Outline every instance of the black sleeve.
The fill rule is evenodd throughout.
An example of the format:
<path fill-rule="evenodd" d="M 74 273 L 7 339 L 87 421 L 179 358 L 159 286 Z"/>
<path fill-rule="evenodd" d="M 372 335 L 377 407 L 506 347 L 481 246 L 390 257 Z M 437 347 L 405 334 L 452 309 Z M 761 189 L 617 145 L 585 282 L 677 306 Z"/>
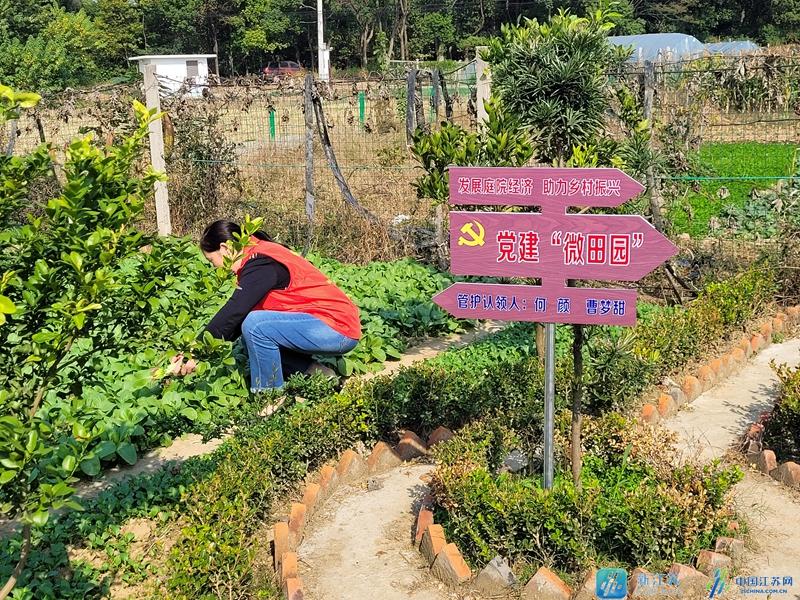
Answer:
<path fill-rule="evenodd" d="M 211 333 L 214 337 L 230 341 L 234 340 L 240 336 L 242 323 L 254 306 L 266 296 L 268 292 L 274 289 L 285 289 L 289 284 L 289 271 L 283 264 L 261 254 L 249 259 L 241 271 L 238 280 L 238 286 L 231 297 L 212 319 L 205 329 Z"/>

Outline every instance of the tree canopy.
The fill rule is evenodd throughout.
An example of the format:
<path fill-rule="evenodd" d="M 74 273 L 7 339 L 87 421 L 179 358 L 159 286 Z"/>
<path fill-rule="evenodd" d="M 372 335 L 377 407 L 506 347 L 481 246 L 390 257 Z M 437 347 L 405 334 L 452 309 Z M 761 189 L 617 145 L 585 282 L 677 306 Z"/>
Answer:
<path fill-rule="evenodd" d="M 316 2 L 300 0 L 0 0 L 0 80 L 16 86 L 46 91 L 111 79 L 130 69 L 126 57 L 139 53 L 217 53 L 221 75 L 238 75 L 259 72 L 267 61 L 278 59 L 296 60 L 307 67 L 316 67 Z M 388 59 L 413 60 L 460 59 L 501 32 L 501 27 L 527 18 L 545 21 L 564 8 L 575 14 L 585 14 L 596 8 L 599 0 L 324 0 L 324 18 L 334 66 L 376 69 Z M 704 41 L 745 37 L 762 43 L 794 42 L 800 34 L 800 0 L 623 0 L 616 9 L 620 14 L 612 34 L 671 32 L 689 33 Z"/>

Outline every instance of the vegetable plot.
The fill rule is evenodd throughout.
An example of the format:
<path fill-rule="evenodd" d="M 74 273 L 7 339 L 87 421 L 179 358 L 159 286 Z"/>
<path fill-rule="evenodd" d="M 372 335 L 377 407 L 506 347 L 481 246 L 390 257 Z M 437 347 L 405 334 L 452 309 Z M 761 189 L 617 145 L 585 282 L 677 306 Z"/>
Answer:
<path fill-rule="evenodd" d="M 47 145 L 26 156 L 0 156 L 0 345 L 5 350 L 0 357 L 0 507 L 6 516 L 18 516 L 28 525 L 45 523 L 50 508 L 77 505 L 69 500 L 78 477 L 99 475 L 104 466 L 116 462 L 135 463 L 141 450 L 169 442 L 172 436 L 191 431 L 210 435 L 228 427 L 264 399 L 249 398 L 244 371 L 246 360 L 241 347 L 198 333 L 234 289 L 231 274 L 213 271 L 190 240 L 149 236 L 134 227 L 159 175 L 139 167 L 148 123 L 157 116 L 139 104 L 134 105 L 139 128 L 114 146 L 101 146 L 90 136 L 71 142 L 63 165 L 55 169 Z M 337 365 L 343 373 L 361 372 L 391 357 L 398 357 L 411 337 L 455 330 L 459 325 L 431 304 L 430 297 L 450 280 L 410 261 L 359 268 L 316 257 L 328 275 L 341 283 L 361 306 L 366 336 L 360 346 Z M 37 97 L 0 86 L 0 122 L 36 104 Z M 182 379 L 167 376 L 168 360 L 177 350 L 186 353 L 199 363 L 196 372 Z M 45 190 L 57 190 L 42 209 L 30 209 Z"/>

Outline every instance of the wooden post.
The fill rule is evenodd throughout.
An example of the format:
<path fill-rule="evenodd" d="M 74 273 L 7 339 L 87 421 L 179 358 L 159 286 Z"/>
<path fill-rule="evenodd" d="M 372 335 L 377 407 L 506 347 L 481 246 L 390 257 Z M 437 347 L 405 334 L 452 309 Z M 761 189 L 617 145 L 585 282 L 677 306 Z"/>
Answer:
<path fill-rule="evenodd" d="M 650 136 L 648 143 L 650 150 L 654 152 L 654 116 L 655 66 L 652 61 L 645 61 L 644 65 L 643 88 L 643 115 L 648 122 L 648 128 Z M 663 203 L 658 182 L 655 177 L 653 164 L 649 164 L 646 170 L 647 191 L 652 215 L 653 226 L 660 232 L 664 233 L 665 227 L 663 216 Z M 683 304 L 683 296 L 679 284 L 686 286 L 684 282 L 678 277 L 672 265 L 672 261 L 668 260 L 663 266 L 670 284 L 675 294 L 679 304 Z"/>
<path fill-rule="evenodd" d="M 487 47 L 476 47 L 476 65 L 477 93 L 476 98 L 477 120 L 479 126 L 487 121 L 488 117 L 485 107 L 485 102 L 491 97 L 491 75 L 488 68 L 488 65 L 480 55 Z"/>
<path fill-rule="evenodd" d="M 423 78 L 419 77 L 420 73 L 418 71 L 417 76 L 414 108 L 415 112 L 416 128 L 421 130 L 425 133 L 429 133 L 429 127 L 425 118 L 424 103 L 425 105 L 424 96 Z"/>
<path fill-rule="evenodd" d="M 406 119 L 406 125 L 407 143 L 409 146 L 413 144 L 413 138 L 416 127 L 415 120 L 416 86 L 417 72 L 417 68 L 411 68 L 408 73 L 407 78 L 407 96 Z"/>
<path fill-rule="evenodd" d="M 163 236 L 171 235 L 172 231 L 167 185 L 165 181 L 156 181 L 155 186 L 155 203 L 158 233 Z M 152 169 L 160 173 L 165 173 L 164 145 L 162 123 L 160 118 L 149 123 L 149 137 Z M 144 71 L 144 80 L 146 103 L 148 109 L 154 109 L 160 113 L 160 103 L 158 82 L 155 70 L 155 65 L 146 65 Z"/>
<path fill-rule="evenodd" d="M 329 166 L 340 189 L 343 199 L 366 219 L 373 223 L 380 223 L 380 219 L 361 205 L 353 195 L 339 166 L 331 143 L 321 100 L 319 94 L 315 92 L 312 95 L 317 128 L 322 146 L 329 164 Z"/>
<path fill-rule="evenodd" d="M 438 70 L 439 80 L 441 87 L 442 94 L 444 98 L 445 110 L 445 116 L 448 122 L 452 123 L 453 115 L 453 101 L 448 91 L 447 84 L 446 80 L 441 70 Z"/>
<path fill-rule="evenodd" d="M 433 105 L 434 121 L 438 123 L 439 117 L 439 109 L 441 101 L 440 80 L 440 70 L 434 68 L 431 72 L 431 78 L 433 90 Z"/>
<path fill-rule="evenodd" d="M 17 135 L 18 127 L 18 123 L 17 119 L 12 119 L 9 123 L 9 127 L 8 142 L 6 150 L 6 156 L 13 156 L 14 152 Z"/>
<path fill-rule="evenodd" d="M 644 68 L 643 103 L 643 115 L 648 122 L 649 138 L 648 144 L 651 151 L 654 150 L 654 115 L 653 111 L 655 80 L 655 69 L 654 64 L 650 61 L 646 61 Z M 655 178 L 653 164 L 649 164 L 646 171 L 647 187 L 653 219 L 653 224 L 659 232 L 664 232 L 664 226 L 662 212 L 662 202 L 659 188 Z"/>
<path fill-rule="evenodd" d="M 309 250 L 312 242 L 314 227 L 315 206 L 314 183 L 313 147 L 314 133 L 314 108 L 312 96 L 313 92 L 313 75 L 309 73 L 305 78 L 304 101 L 305 131 L 305 208 L 308 221 L 308 232 L 303 254 L 305 256 Z"/>

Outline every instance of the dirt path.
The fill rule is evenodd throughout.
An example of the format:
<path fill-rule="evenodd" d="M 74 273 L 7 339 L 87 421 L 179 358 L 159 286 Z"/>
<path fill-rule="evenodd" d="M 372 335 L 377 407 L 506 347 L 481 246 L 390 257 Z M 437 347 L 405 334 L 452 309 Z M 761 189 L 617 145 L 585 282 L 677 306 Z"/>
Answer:
<path fill-rule="evenodd" d="M 411 542 L 412 531 L 415 524 L 415 509 L 428 487 L 419 479 L 434 468 L 429 465 L 402 466 L 376 478 L 381 488 L 370 491 L 365 487 L 341 486 L 325 504 L 322 512 L 313 518 L 298 552 L 300 575 L 304 583 L 305 598 L 309 600 L 344 600 L 369 599 L 392 600 L 447 600 L 461 596 L 447 591 L 429 575 L 426 564 Z"/>
<path fill-rule="evenodd" d="M 794 580 L 791 598 L 800 599 L 800 495 L 769 477 L 756 472 L 747 471 L 744 480 L 735 487 L 737 511 L 747 516 L 751 529 L 751 539 L 742 562 L 742 569 L 755 576 L 792 576 Z"/>
<path fill-rule="evenodd" d="M 800 364 L 800 338 L 780 344 L 774 344 L 763 351 L 747 364 L 741 371 L 702 395 L 672 418 L 665 422 L 665 426 L 679 434 L 679 448 L 686 457 L 698 457 L 706 461 L 721 457 L 737 443 L 749 424 L 756 420 L 760 413 L 772 409 L 778 392 L 778 381 L 770 366 L 770 361 L 795 365 Z M 739 562 L 741 575 L 763 577 L 793 577 L 793 585 L 787 594 L 778 597 L 800 599 L 800 494 L 751 469 L 746 469 L 745 479 L 734 487 L 734 496 L 737 510 L 747 518 L 750 529 L 750 538 L 746 552 Z"/>

